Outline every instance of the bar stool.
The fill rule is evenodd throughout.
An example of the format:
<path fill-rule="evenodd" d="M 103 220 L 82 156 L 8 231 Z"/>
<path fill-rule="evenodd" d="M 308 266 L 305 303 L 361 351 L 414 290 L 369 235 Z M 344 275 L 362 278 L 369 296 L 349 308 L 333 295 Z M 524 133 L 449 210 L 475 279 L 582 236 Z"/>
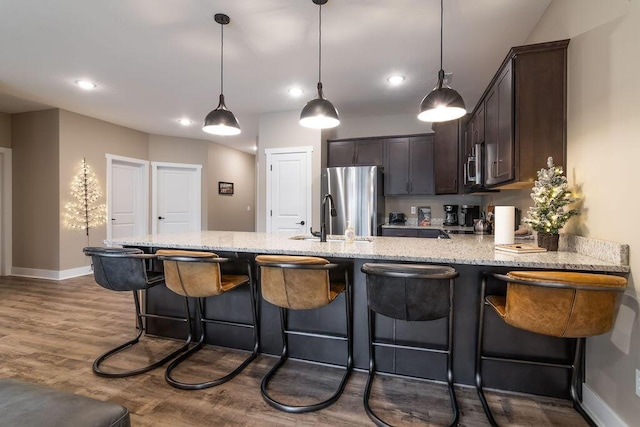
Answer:
<path fill-rule="evenodd" d="M 181 355 L 168 366 L 165 375 L 166 382 L 179 389 L 192 390 L 208 388 L 222 384 L 230 380 L 240 373 L 247 365 L 257 357 L 259 350 L 259 326 L 256 299 L 256 294 L 249 260 L 237 258 L 223 258 L 214 253 L 177 250 L 158 250 L 156 254 L 159 260 L 163 261 L 166 285 L 168 289 L 184 297 L 188 317 L 189 311 L 188 297 L 197 298 L 195 304 L 197 320 L 200 325 L 200 336 L 198 342 L 191 348 Z M 189 358 L 204 346 L 206 335 L 206 325 L 211 323 L 236 327 L 249 328 L 253 330 L 253 348 L 248 357 L 231 372 L 219 378 L 197 383 L 188 383 L 179 381 L 173 378 L 172 373 L 180 364 Z M 248 284 L 250 288 L 250 298 L 252 323 L 234 322 L 207 318 L 205 312 L 205 298 L 224 294 L 231 291 L 244 284 Z M 246 275 L 228 274 L 222 274 L 221 265 L 227 263 L 241 263 L 246 265 Z"/>
<path fill-rule="evenodd" d="M 92 267 L 95 281 L 104 288 L 116 291 L 132 291 L 136 312 L 136 324 L 137 334 L 135 338 L 108 351 L 97 358 L 93 364 L 93 371 L 99 376 L 115 378 L 127 377 L 147 372 L 162 365 L 187 349 L 191 341 L 191 327 L 189 317 L 183 318 L 145 314 L 141 310 L 138 292 L 145 290 L 164 283 L 164 276 L 160 273 L 148 271 L 146 267 L 146 261 L 155 259 L 155 255 L 145 254 L 140 249 L 129 248 L 86 247 L 83 250 L 84 254 L 92 258 Z M 100 365 L 108 358 L 138 343 L 145 329 L 143 318 L 158 318 L 186 323 L 189 332 L 186 341 L 181 347 L 167 355 L 158 361 L 147 366 L 124 372 L 108 372 L 103 370 Z"/>
<path fill-rule="evenodd" d="M 371 408 L 369 402 L 376 371 L 375 358 L 375 346 L 445 354 L 447 357 L 447 382 L 453 413 L 452 425 L 456 425 L 459 417 L 459 411 L 453 383 L 453 324 L 454 320 L 453 301 L 453 291 L 455 279 L 460 274 L 451 267 L 432 265 L 409 264 L 365 263 L 360 270 L 367 275 L 367 283 L 369 359 L 369 371 L 363 399 L 364 406 L 368 416 L 377 426 L 390 426 L 377 416 Z M 395 344 L 374 340 L 374 314 L 379 314 L 393 319 L 407 321 L 430 321 L 447 317 L 447 338 L 446 349 L 433 348 L 411 345 Z"/>
<path fill-rule="evenodd" d="M 279 308 L 282 345 L 282 352 L 278 361 L 263 378 L 261 385 L 261 393 L 267 403 L 278 410 L 293 413 L 311 412 L 325 408 L 337 401 L 344 389 L 353 367 L 352 346 L 352 336 L 353 322 L 351 302 L 351 286 L 348 279 L 348 272 L 345 266 L 332 263 L 323 258 L 300 256 L 262 255 L 255 257 L 259 268 L 260 282 L 263 299 Z M 343 376 L 336 391 L 327 399 L 314 404 L 301 406 L 287 405 L 276 400 L 268 394 L 267 389 L 270 379 L 286 361 L 288 357 L 288 338 L 289 334 L 346 341 L 347 347 L 347 360 Z M 287 329 L 287 310 L 304 310 L 318 308 L 329 305 L 343 292 L 345 293 L 346 323 L 346 335 L 311 333 Z M 331 281 L 329 271 L 344 269 L 344 283 Z"/>
<path fill-rule="evenodd" d="M 585 337 L 607 333 L 613 326 L 617 295 L 626 288 L 627 282 L 625 278 L 617 276 L 587 273 L 544 271 L 513 271 L 505 275 L 500 274 L 484 273 L 482 277 L 478 322 L 475 379 L 477 392 L 488 420 L 492 426 L 497 426 L 482 389 L 482 361 L 487 360 L 526 364 L 569 369 L 571 373 L 570 393 L 575 410 L 592 426 L 596 425 L 584 411 L 578 389 L 578 385 L 581 380 L 581 367 L 584 355 Z M 528 331 L 549 336 L 575 339 L 575 349 L 572 364 L 562 364 L 551 361 L 536 360 L 483 354 L 483 342 L 485 311 L 487 305 L 493 308 L 500 318 L 509 325 Z M 485 296 L 488 277 L 507 283 L 506 296 L 491 295 Z"/>

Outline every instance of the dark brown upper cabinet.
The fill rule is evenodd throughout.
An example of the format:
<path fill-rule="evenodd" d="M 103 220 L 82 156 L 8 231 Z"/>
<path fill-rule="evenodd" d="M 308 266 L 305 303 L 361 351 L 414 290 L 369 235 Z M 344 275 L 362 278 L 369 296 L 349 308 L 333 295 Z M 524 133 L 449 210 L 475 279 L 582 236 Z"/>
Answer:
<path fill-rule="evenodd" d="M 385 141 L 385 162 L 384 166 L 385 178 L 385 195 L 434 195 L 434 138 L 433 134 L 417 136 L 392 138 Z"/>
<path fill-rule="evenodd" d="M 522 188 L 532 186 L 537 176 L 537 171 L 546 166 L 548 157 L 553 157 L 555 164 L 566 168 L 566 116 L 567 94 L 567 48 L 569 40 L 551 42 L 517 47 L 512 48 L 474 110 L 466 130 L 465 154 L 461 160 L 467 174 L 469 158 L 474 156 L 481 166 L 482 181 L 475 184 L 491 188 Z"/>
<path fill-rule="evenodd" d="M 383 166 L 384 162 L 383 160 L 384 154 L 383 140 L 376 138 L 362 138 L 364 139 L 342 140 L 330 140 L 327 144 L 328 150 L 327 167 L 358 166 L 373 166 L 371 165 Z"/>
<path fill-rule="evenodd" d="M 455 120 L 439 123 L 434 123 L 432 126 L 435 133 L 434 148 L 434 178 L 435 194 L 458 194 L 459 172 L 458 166 L 459 162 L 459 136 L 460 120 Z"/>

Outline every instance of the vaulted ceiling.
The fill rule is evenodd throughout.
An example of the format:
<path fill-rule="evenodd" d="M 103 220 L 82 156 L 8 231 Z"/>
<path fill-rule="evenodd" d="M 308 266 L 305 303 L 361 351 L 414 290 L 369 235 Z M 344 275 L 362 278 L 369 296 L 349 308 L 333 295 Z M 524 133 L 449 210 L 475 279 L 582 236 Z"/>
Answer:
<path fill-rule="evenodd" d="M 300 109 L 314 96 L 318 75 L 318 7 L 310 0 L 145 0 L 123 1 L 51 0 L 41 1 L 1 0 L 0 5 L 0 112 L 15 113 L 57 107 L 149 133 L 210 140 L 252 153 L 257 137 L 259 114 Z M 439 66 L 440 4 L 439 0 L 330 0 L 322 8 L 322 78 L 325 94 L 344 116 L 416 113 L 422 97 L 434 87 Z M 472 109 L 510 47 L 523 43 L 552 0 L 444 0 L 444 70 L 453 73 L 452 86 L 462 94 L 468 109 Z M 203 133 L 200 126 L 206 114 L 216 106 L 220 89 L 220 26 L 213 21 L 214 13 L 226 13 L 232 21 L 224 30 L 224 92 L 228 106 L 240 121 L 242 134 L 231 137 L 217 137 Z M 92 79 L 98 86 L 94 91 L 83 91 L 73 83 L 79 79 Z M 385 80 L 394 73 L 406 77 L 404 84 L 393 87 Z M 291 86 L 303 88 L 304 94 L 295 98 L 287 93 Z M 195 122 L 184 128 L 177 121 L 185 116 Z"/>

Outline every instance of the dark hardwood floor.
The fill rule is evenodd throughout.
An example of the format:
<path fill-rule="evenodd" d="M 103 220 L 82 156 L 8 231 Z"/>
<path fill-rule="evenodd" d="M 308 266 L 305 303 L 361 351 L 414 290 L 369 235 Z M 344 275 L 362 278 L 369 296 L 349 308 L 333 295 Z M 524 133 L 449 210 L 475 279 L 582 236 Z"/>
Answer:
<path fill-rule="evenodd" d="M 95 284 L 91 275 L 59 282 L 0 276 L 0 377 L 14 377 L 106 401 L 116 402 L 129 408 L 133 426 L 295 426 L 308 425 L 349 426 L 372 425 L 361 404 L 366 375 L 360 371 L 353 374 L 343 395 L 336 404 L 324 410 L 308 414 L 288 414 L 272 409 L 260 396 L 260 380 L 276 359 L 261 355 L 237 377 L 224 385 L 200 391 L 179 391 L 165 383 L 163 369 L 125 379 L 105 379 L 93 374 L 91 366 L 96 356 L 134 335 L 134 312 L 131 294 L 108 291 Z M 384 399 L 372 398 L 372 406 L 392 425 L 448 425 L 450 407 L 446 386 L 429 382 L 377 376 L 373 394 Z M 489 392 L 487 396 L 499 424 L 514 426 L 582 426 L 586 424 L 567 401 Z M 308 397 L 327 395 L 340 376 L 339 370 L 295 361 L 274 378 L 273 394 L 294 403 L 308 401 Z M 207 347 L 176 373 L 180 379 L 212 377 L 239 362 L 244 355 L 232 350 Z M 180 344 L 174 341 L 145 337 L 140 349 L 123 355 L 110 367 L 125 369 L 144 362 L 154 355 Z M 474 389 L 459 386 L 456 390 L 461 410 L 460 426 L 482 426 L 488 425 Z"/>

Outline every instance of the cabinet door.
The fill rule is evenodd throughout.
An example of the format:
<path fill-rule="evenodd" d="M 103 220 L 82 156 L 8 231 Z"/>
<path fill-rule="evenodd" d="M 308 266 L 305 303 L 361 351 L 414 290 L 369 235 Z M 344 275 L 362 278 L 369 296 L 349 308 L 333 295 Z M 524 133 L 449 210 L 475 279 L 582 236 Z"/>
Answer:
<path fill-rule="evenodd" d="M 485 184 L 489 186 L 505 182 L 514 179 L 514 158 L 512 86 L 512 69 L 510 63 L 505 68 L 488 94 L 485 103 Z"/>
<path fill-rule="evenodd" d="M 327 145 L 328 152 L 327 167 L 337 167 L 352 166 L 355 158 L 355 141 L 330 141 Z"/>
<path fill-rule="evenodd" d="M 458 156 L 459 134 L 459 120 L 453 121 L 445 122 L 434 126 L 435 133 L 434 154 L 435 194 L 458 194 Z"/>
<path fill-rule="evenodd" d="M 385 152 L 386 150 L 384 169 L 384 176 L 385 195 L 402 195 L 409 194 L 409 142 L 408 138 L 397 138 L 393 139 L 389 139 L 385 141 Z"/>
<path fill-rule="evenodd" d="M 392 228 L 382 228 L 382 236 L 393 237 L 418 237 L 418 230 L 409 228 L 408 229 Z"/>
<path fill-rule="evenodd" d="M 473 126 L 472 133 L 472 140 L 473 144 L 477 144 L 481 143 L 485 141 L 485 108 L 483 103 L 477 110 L 474 116 Z"/>
<path fill-rule="evenodd" d="M 383 166 L 383 140 L 377 139 L 373 139 L 371 140 L 358 140 L 355 144 L 355 158 L 354 165 L 363 166 Z"/>
<path fill-rule="evenodd" d="M 424 137 L 410 138 L 409 157 L 409 169 L 410 173 L 409 184 L 409 194 L 418 195 L 433 195 L 435 191 L 434 180 L 434 136 L 430 135 Z"/>

